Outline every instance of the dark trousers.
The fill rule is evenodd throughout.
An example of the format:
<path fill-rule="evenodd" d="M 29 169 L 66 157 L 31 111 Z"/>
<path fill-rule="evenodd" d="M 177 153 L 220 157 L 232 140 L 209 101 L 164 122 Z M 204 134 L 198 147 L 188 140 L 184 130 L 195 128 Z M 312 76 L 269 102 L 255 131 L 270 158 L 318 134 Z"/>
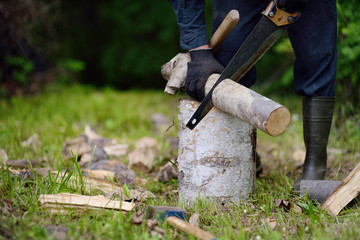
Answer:
<path fill-rule="evenodd" d="M 294 74 L 295 92 L 303 96 L 312 97 L 322 96 L 331 97 L 335 96 L 336 65 L 337 59 L 336 41 L 337 35 L 337 27 L 336 0 L 310 0 L 310 2 L 303 11 L 300 19 L 289 27 L 288 31 L 288 35 L 292 44 L 296 58 L 294 66 Z M 265 9 L 268 1 L 260 0 L 213 0 L 213 29 L 217 29 L 220 24 L 228 12 L 232 9 L 237 9 L 240 14 L 240 21 L 233 31 L 221 46 L 215 57 L 225 67 L 262 16 L 261 12 Z M 252 86 L 256 80 L 256 70 L 254 66 L 239 82 L 248 87 Z"/>

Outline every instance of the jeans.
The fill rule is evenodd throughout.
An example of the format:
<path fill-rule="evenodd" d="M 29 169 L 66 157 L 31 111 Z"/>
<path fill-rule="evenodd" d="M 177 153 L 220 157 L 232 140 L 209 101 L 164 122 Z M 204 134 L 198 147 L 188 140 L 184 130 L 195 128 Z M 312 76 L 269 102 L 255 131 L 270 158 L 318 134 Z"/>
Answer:
<path fill-rule="evenodd" d="M 336 0 L 311 0 L 302 12 L 299 20 L 291 25 L 288 29 L 288 35 L 294 50 L 296 58 L 294 66 L 294 74 L 295 92 L 301 95 L 309 97 L 325 96 L 326 97 L 335 97 L 335 92 L 337 53 L 336 45 L 337 31 L 337 25 Z M 262 16 L 261 12 L 267 7 L 267 1 L 261 0 L 213 0 L 213 30 L 214 32 L 231 9 L 237 9 L 240 14 L 240 21 L 221 46 L 214 57 L 225 67 L 236 52 L 259 20 Z M 256 82 L 256 69 L 255 65 L 239 82 L 248 88 Z"/>

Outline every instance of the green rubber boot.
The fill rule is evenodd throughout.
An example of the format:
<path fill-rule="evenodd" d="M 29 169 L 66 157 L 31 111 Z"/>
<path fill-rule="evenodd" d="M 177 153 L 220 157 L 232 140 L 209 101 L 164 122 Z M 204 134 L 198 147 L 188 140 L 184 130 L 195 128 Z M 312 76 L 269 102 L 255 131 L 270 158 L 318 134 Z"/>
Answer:
<path fill-rule="evenodd" d="M 298 192 L 301 179 L 302 180 L 323 180 L 325 176 L 327 163 L 327 145 L 332 121 L 334 105 L 335 105 L 335 98 L 325 97 L 303 97 L 303 131 L 306 150 L 306 155 L 302 175 L 296 182 L 294 187 Z"/>

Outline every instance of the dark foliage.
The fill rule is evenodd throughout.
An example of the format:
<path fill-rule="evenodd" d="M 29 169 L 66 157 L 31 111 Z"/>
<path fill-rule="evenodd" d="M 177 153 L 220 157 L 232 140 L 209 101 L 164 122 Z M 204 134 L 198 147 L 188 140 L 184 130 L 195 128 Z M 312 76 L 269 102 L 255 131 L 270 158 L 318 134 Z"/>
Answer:
<path fill-rule="evenodd" d="M 15 94 L 32 93 L 43 86 L 46 83 L 52 80 L 52 74 L 50 61 L 49 57 L 53 51 L 55 47 L 53 43 L 54 33 L 53 25 L 57 22 L 56 16 L 51 16 L 51 8 L 57 5 L 56 3 L 50 4 L 45 1 L 35 1 L 5 0 L 0 3 L 0 77 L 1 81 L 0 90 L 0 95 L 4 95 L 4 91 L 11 95 Z"/>
<path fill-rule="evenodd" d="M 52 80 L 52 73 L 55 73 L 55 80 L 67 83 L 77 80 L 82 83 L 100 86 L 112 86 L 119 89 L 138 88 L 162 88 L 165 83 L 160 74 L 160 67 L 180 51 L 179 44 L 179 29 L 176 23 L 176 17 L 168 1 L 152 1 L 148 0 L 138 1 L 111 0 L 107 1 L 83 0 L 74 1 L 66 0 L 31 0 L 27 1 L 13 0 L 0 1 L 0 96 L 6 91 L 12 95 L 20 89 L 35 90 L 44 84 L 34 84 L 34 82 L 48 82 Z M 359 110 L 360 71 L 357 66 L 360 59 L 360 12 L 356 10 L 360 6 L 357 0 L 338 1 L 338 52 L 337 101 L 343 103 L 342 116 L 355 115 Z M 290 43 L 285 35 L 257 64 L 259 76 L 257 86 L 263 94 L 293 92 L 292 67 L 294 59 Z M 209 24 L 211 16 L 211 1 L 206 1 L 205 15 Z"/>
<path fill-rule="evenodd" d="M 152 1 L 148 0 L 131 2 L 120 0 L 110 1 L 64 1 L 64 9 L 66 9 L 66 30 L 64 39 L 73 57 L 84 60 L 87 67 L 81 81 L 98 85 L 111 85 L 122 89 L 131 87 L 152 88 L 163 87 L 164 83 L 160 74 L 160 67 L 179 51 L 178 44 L 179 32 L 176 22 L 176 17 L 172 11 L 170 4 L 166 1 Z"/>

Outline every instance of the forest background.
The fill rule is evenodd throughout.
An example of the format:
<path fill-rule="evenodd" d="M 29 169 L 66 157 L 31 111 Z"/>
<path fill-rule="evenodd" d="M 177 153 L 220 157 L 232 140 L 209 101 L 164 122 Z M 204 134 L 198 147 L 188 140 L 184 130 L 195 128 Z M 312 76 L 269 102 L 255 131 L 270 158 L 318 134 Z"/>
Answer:
<path fill-rule="evenodd" d="M 131 219 L 149 205 L 181 206 L 178 200 L 178 180 L 172 179 L 168 182 L 159 181 L 156 176 L 165 164 L 176 162 L 177 151 L 177 101 L 185 93 L 168 96 L 163 93 L 165 82 L 160 73 L 161 66 L 181 51 L 179 44 L 179 29 L 176 22 L 176 17 L 168 1 L 80 0 L 1 0 L 0 5 L 0 167 L 0 239 L 56 239 L 53 228 L 62 229 L 64 239 L 154 239 L 146 221 L 136 226 Z M 301 197 L 292 191 L 293 184 L 300 174 L 305 152 L 302 135 L 301 97 L 293 94 L 293 65 L 295 57 L 288 39 L 286 34 L 257 62 L 258 78 L 254 90 L 288 107 L 292 115 L 292 121 L 286 133 L 274 138 L 258 130 L 257 147 L 265 171 L 256 180 L 256 192 L 246 203 L 226 206 L 215 206 L 213 202 L 198 201 L 195 207 L 186 207 L 189 217 L 200 212 L 200 227 L 224 239 L 358 239 L 359 233 L 360 208 L 355 206 L 344 209 L 337 217 L 328 216 L 318 203 L 309 200 L 307 196 Z M 83 168 L 78 165 L 78 150 L 72 158 L 64 155 L 64 145 L 82 135 L 89 126 L 102 136 L 128 146 L 130 154 L 136 147 L 136 143 L 145 136 L 155 138 L 160 150 L 149 173 L 136 172 L 136 177 L 142 181 L 133 186 L 129 185 L 131 190 L 141 186 L 157 196 L 141 203 L 137 210 L 123 217 L 122 212 L 104 211 L 71 213 L 66 215 L 51 214 L 37 203 L 41 194 L 74 193 L 85 195 L 100 194 L 92 189 L 84 193 Z M 348 173 L 360 160 L 360 93 L 360 0 L 339 0 L 337 4 L 338 38 L 337 95 L 334 118 L 328 148 L 327 180 L 343 180 Z M 181 233 L 164 223 L 158 225 L 165 231 L 165 239 L 194 239 Z M 54 176 L 34 177 L 34 169 L 56 170 L 67 174 Z M 167 118 L 166 131 L 157 129 L 152 117 L 160 114 Z M 278 200 L 288 200 L 301 208 L 300 212 L 277 206 Z M 212 1 L 205 1 L 209 37 L 211 32 Z M 16 173 L 10 164 L 18 161 L 27 163 L 18 170 L 29 175 L 12 176 Z M 125 165 L 130 162 L 127 155 L 115 160 Z M 77 173 L 76 184 L 68 180 Z M 129 189 L 125 183 L 122 190 Z M 101 149 L 95 145 L 93 151 Z"/>
<path fill-rule="evenodd" d="M 69 84 L 75 82 L 94 85 L 98 87 L 111 87 L 121 90 L 137 88 L 144 89 L 162 89 L 165 83 L 160 74 L 160 67 L 178 53 L 182 51 L 179 46 L 179 29 L 176 22 L 176 17 L 168 1 L 152 1 L 148 0 L 138 1 L 110 0 L 106 1 L 32 0 L 25 1 L 15 0 L 5 0 L 0 3 L 0 97 L 6 97 L 37 92 L 50 82 Z M 341 124 L 346 118 L 356 115 L 359 109 L 360 69 L 357 65 L 360 61 L 360 9 L 360 2 L 353 0 L 337 1 L 338 19 L 338 61 L 337 84 L 337 100 L 340 104 L 340 116 L 336 121 Z M 255 89 L 265 95 L 272 93 L 281 94 L 293 93 L 293 80 L 292 69 L 295 58 L 289 41 L 285 34 L 257 64 L 259 76 Z M 212 1 L 206 1 L 205 12 L 208 24 L 208 34 L 211 35 L 211 23 Z"/>

